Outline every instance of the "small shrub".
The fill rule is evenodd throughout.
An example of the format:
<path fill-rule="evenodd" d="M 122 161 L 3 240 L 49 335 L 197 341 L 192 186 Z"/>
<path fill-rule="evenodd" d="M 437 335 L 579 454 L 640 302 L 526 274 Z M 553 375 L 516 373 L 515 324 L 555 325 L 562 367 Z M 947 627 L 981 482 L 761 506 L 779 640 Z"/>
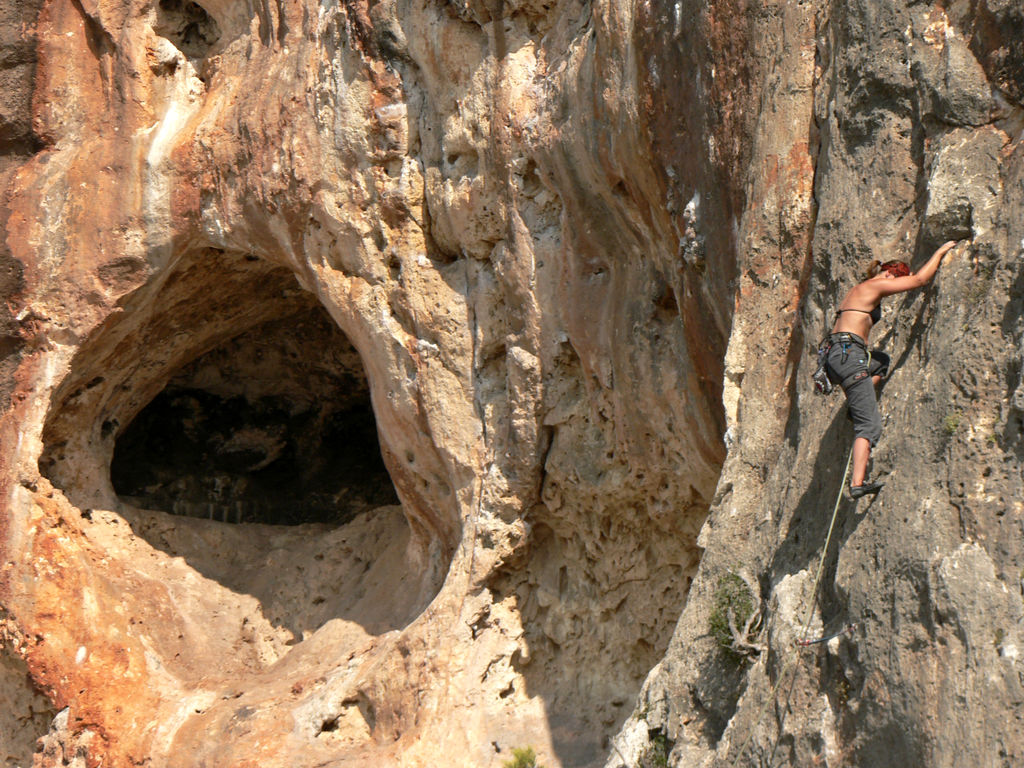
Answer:
<path fill-rule="evenodd" d="M 524 748 L 512 748 L 513 759 L 503 762 L 503 768 L 544 768 L 537 763 L 537 757 L 533 747 L 526 747 Z"/>
<path fill-rule="evenodd" d="M 737 656 L 736 641 L 746 642 L 750 638 L 734 636 L 733 627 L 741 631 L 747 627 L 755 611 L 755 598 L 745 581 L 736 573 L 728 573 L 720 578 L 714 599 L 714 604 L 709 620 L 709 631 L 720 647 Z"/>
<path fill-rule="evenodd" d="M 850 684 L 844 677 L 838 681 L 835 688 L 838 701 L 841 706 L 846 707 L 849 701 L 850 695 Z"/>
<path fill-rule="evenodd" d="M 663 730 L 658 729 L 649 732 L 650 746 L 640 755 L 638 768 L 668 768 L 668 757 L 671 751 L 672 745 Z"/>
<path fill-rule="evenodd" d="M 977 267 L 974 279 L 968 282 L 965 291 L 967 300 L 973 305 L 978 305 L 984 300 L 989 291 L 991 282 L 995 272 L 995 268 L 993 264 L 988 264 Z"/>
<path fill-rule="evenodd" d="M 976 305 L 982 302 L 988 291 L 988 283 L 980 280 L 976 280 L 969 285 L 966 291 L 966 298 L 972 305 Z"/>
<path fill-rule="evenodd" d="M 943 424 L 944 432 L 951 437 L 958 429 L 960 422 L 961 414 L 958 412 L 952 412 L 946 414 Z"/>

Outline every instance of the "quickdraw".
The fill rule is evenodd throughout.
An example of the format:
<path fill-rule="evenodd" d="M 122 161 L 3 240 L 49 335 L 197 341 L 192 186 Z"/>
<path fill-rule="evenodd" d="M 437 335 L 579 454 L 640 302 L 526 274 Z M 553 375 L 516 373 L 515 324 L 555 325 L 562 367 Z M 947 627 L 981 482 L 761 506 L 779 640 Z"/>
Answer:
<path fill-rule="evenodd" d="M 827 356 L 832 344 L 830 339 L 827 337 L 818 345 L 817 352 L 817 367 L 812 376 L 816 393 L 824 395 L 832 394 L 834 386 L 827 374 L 826 365 Z"/>

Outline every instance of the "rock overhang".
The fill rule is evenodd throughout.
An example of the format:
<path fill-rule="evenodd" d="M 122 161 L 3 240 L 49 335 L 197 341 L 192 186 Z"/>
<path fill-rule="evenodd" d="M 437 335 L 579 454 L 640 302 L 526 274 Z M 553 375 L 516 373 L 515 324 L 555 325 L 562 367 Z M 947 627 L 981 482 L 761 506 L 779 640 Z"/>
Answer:
<path fill-rule="evenodd" d="M 174 467 L 157 468 L 159 462 L 184 462 L 181 471 L 203 486 L 210 516 L 219 519 L 250 519 L 252 515 L 241 510 L 239 493 L 248 493 L 250 505 L 262 494 L 275 494 L 300 522 L 347 518 L 340 479 L 331 493 L 340 500 L 333 516 L 326 494 L 327 455 L 343 453 L 366 469 L 365 490 L 383 505 L 396 503 L 380 461 L 368 384 L 357 353 L 312 296 L 299 288 L 289 271 L 261 264 L 256 257 L 210 249 L 178 258 L 172 274 L 155 291 L 144 286 L 122 300 L 121 310 L 84 340 L 61 384 L 55 389 L 43 433 L 42 472 L 80 508 L 118 508 L 114 495 L 161 497 L 157 508 L 169 511 L 170 499 L 159 491 L 160 483 L 173 483 Z M 304 487 L 313 495 L 302 513 Z M 186 426 L 182 407 L 192 414 Z M 359 483 L 358 470 L 348 478 Z M 145 482 L 157 483 L 147 493 Z M 348 431 L 341 421 L 348 414 Z"/>

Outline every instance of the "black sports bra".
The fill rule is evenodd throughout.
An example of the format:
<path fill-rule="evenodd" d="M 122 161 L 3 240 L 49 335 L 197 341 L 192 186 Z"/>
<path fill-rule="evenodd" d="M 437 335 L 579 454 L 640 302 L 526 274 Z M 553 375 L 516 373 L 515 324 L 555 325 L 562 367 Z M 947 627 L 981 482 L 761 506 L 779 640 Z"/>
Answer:
<path fill-rule="evenodd" d="M 875 324 L 879 322 L 881 318 L 881 308 L 879 304 L 872 310 L 867 310 L 851 308 L 843 309 L 838 310 L 836 314 L 836 323 L 839 319 L 839 316 L 844 312 L 848 312 L 853 311 L 868 314 L 871 319 L 873 324 Z"/>

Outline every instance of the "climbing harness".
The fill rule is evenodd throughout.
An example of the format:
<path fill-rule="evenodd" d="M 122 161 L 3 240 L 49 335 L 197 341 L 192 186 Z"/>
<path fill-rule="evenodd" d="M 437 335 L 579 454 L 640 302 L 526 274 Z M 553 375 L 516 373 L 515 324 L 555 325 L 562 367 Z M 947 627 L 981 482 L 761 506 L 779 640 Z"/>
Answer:
<path fill-rule="evenodd" d="M 817 350 L 817 367 L 812 376 L 816 392 L 825 395 L 831 394 L 836 389 L 827 371 L 827 358 L 833 347 L 841 344 L 842 354 L 842 365 L 846 363 L 852 347 L 859 347 L 867 356 L 868 366 L 842 379 L 840 385 L 844 390 L 854 383 L 868 376 L 871 357 L 871 353 L 863 339 L 855 334 L 844 332 L 828 334 L 819 344 Z"/>
<path fill-rule="evenodd" d="M 856 624 L 849 624 L 838 632 L 821 638 L 808 638 L 808 632 L 813 615 L 815 602 L 840 505 L 851 465 L 853 450 L 851 445 L 832 515 L 812 589 L 808 609 L 800 635 L 795 644 L 799 648 L 820 644 L 844 634 L 850 633 L 856 628 Z M 742 757 L 752 739 L 757 726 L 761 721 L 769 703 L 774 701 L 776 694 L 790 671 L 795 667 L 799 657 L 799 650 L 796 655 L 790 658 L 762 705 L 757 717 L 737 755 L 737 760 Z M 779 735 L 772 749 L 773 756 L 782 734 L 796 678 L 795 674 L 791 679 L 779 725 Z"/>

